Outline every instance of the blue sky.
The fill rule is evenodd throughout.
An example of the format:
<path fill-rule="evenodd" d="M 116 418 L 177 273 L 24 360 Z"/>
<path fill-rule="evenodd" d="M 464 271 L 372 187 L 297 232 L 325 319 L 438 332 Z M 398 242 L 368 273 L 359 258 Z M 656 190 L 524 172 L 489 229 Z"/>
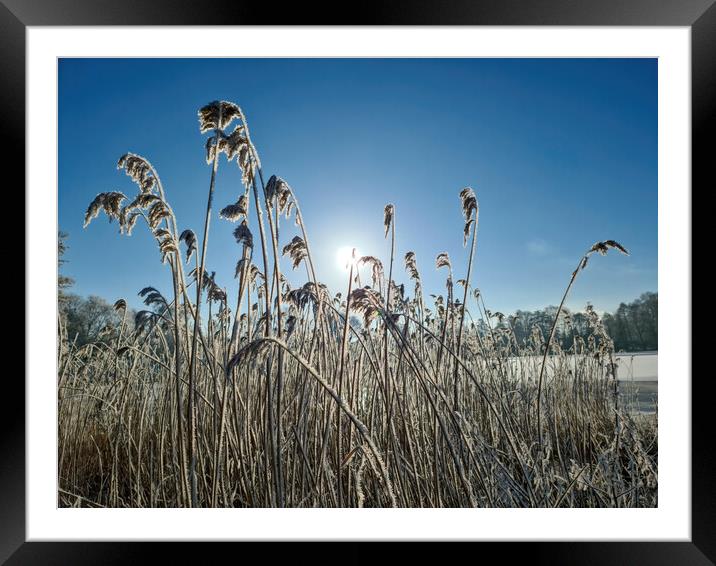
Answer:
<path fill-rule="evenodd" d="M 211 168 L 204 161 L 205 136 L 199 133 L 196 111 L 210 100 L 227 99 L 243 108 L 267 176 L 276 173 L 290 184 L 300 202 L 317 265 L 318 277 L 335 291 L 345 291 L 347 275 L 338 266 L 336 250 L 347 245 L 388 262 L 389 244 L 383 237 L 383 207 L 390 201 L 396 206 L 397 280 L 408 282 L 401 265 L 405 251 L 415 251 L 427 293 L 444 293 L 444 275 L 433 268 L 436 254 L 448 251 L 458 279 L 465 276 L 467 252 L 462 245 L 463 224 L 458 194 L 464 186 L 474 187 L 481 208 L 473 279 L 490 309 L 505 312 L 557 304 L 580 255 L 597 240 L 616 239 L 632 251 L 630 258 L 617 254 L 594 258 L 575 285 L 567 306 L 580 309 L 588 302 L 605 311 L 657 288 L 657 61 L 653 59 L 64 59 L 59 61 L 59 227 L 70 234 L 65 273 L 75 279 L 73 293 L 101 295 L 111 302 L 121 297 L 139 308 L 138 290 L 151 284 L 170 295 L 171 278 L 145 225 L 139 225 L 131 237 L 122 236 L 103 214 L 83 230 L 83 213 L 98 191 L 119 190 L 131 197 L 137 192 L 131 180 L 115 168 L 118 157 L 128 151 L 146 156 L 157 169 L 181 227 L 201 232 Z M 241 190 L 238 168 L 224 160 L 219 166 L 207 261 L 208 271 L 217 271 L 217 282 L 234 293 L 233 273 L 239 251 L 231 233 L 234 225 L 218 217 L 218 209 L 235 200 Z M 281 246 L 294 235 L 293 221 L 282 223 Z M 295 285 L 305 282 L 305 270 L 288 275 Z"/>

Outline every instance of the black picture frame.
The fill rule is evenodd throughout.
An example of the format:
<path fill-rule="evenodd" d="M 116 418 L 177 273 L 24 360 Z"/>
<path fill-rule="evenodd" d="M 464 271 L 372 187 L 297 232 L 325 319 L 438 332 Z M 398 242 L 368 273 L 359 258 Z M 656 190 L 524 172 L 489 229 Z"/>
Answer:
<path fill-rule="evenodd" d="M 201 1 L 141 0 L 0 0 L 0 119 L 6 148 L 0 155 L 6 194 L 14 187 L 24 186 L 25 140 L 25 40 L 26 26 L 101 25 L 282 25 L 286 24 L 367 25 L 489 25 L 690 26 L 692 42 L 692 191 L 683 196 L 692 200 L 695 194 L 709 195 L 713 188 L 714 161 L 712 146 L 716 108 L 716 7 L 713 0 L 503 0 L 499 2 L 484 0 L 404 0 L 388 2 L 363 1 L 330 7 L 297 3 L 277 9 L 275 5 L 238 1 L 222 5 L 220 11 Z M 496 554 L 503 563 L 600 564 L 713 564 L 716 560 L 716 470 L 710 406 L 715 389 L 708 371 L 692 379 L 692 537 L 690 542 L 570 542 L 482 543 L 478 551 L 481 561 Z M 5 373 L 4 401 L 0 414 L 0 561 L 9 564 L 113 564 L 151 561 L 208 563 L 217 551 L 225 552 L 228 545 L 127 543 L 25 542 L 25 431 L 24 384 L 9 369 Z M 281 549 L 295 558 L 305 553 L 315 560 L 332 556 L 342 561 L 361 562 L 380 556 L 370 547 L 379 543 L 351 543 L 339 548 L 318 550 L 293 543 Z M 423 544 L 401 549 L 401 561 L 430 556 Z M 692 352 L 704 339 L 693 332 Z M 692 216 L 692 227 L 700 224 Z M 691 374 L 677 377 L 691 380 Z"/>

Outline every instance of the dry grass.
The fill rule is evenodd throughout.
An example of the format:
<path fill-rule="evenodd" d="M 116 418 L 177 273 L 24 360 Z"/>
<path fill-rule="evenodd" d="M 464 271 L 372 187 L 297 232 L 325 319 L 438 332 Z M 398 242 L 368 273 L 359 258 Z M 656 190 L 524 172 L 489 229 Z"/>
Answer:
<path fill-rule="evenodd" d="M 655 506 L 657 502 L 657 419 L 630 415 L 622 409 L 613 375 L 613 347 L 596 314 L 590 313 L 593 335 L 587 343 L 577 337 L 567 352 L 536 330 L 528 341 L 520 344 L 502 314 L 487 312 L 470 280 L 476 247 L 479 202 L 471 188 L 459 193 L 464 220 L 464 244 L 471 243 L 465 278 L 458 280 L 461 298 L 454 298 L 453 267 L 447 254 L 439 254 L 436 267 L 447 271 L 447 295 L 426 306 L 417 259 L 410 251 L 403 260 L 414 289 L 412 295 L 394 282 L 396 207 L 387 204 L 384 211 L 385 236 L 391 240 L 388 274 L 376 257 L 355 258 L 345 289 L 334 295 L 318 281 L 298 198 L 286 182 L 274 176 L 266 182 L 242 110 L 232 102 L 213 102 L 200 110 L 200 131 L 209 133 L 206 156 L 212 170 L 202 237 L 180 228 L 157 173 L 146 159 L 129 153 L 118 164 L 138 184 L 139 194 L 132 201 L 120 193 L 99 194 L 87 210 L 86 223 L 103 211 L 127 233 L 144 218 L 171 273 L 173 297 L 165 297 L 151 287 L 141 291 L 149 310 L 139 312 L 131 332 L 124 300 L 114 306 L 125 314 L 121 330 L 109 341 L 76 348 L 61 337 L 58 386 L 60 503 L 67 506 L 156 507 L 206 506 L 375 507 L 594 507 Z M 241 168 L 243 186 L 237 203 L 222 208 L 220 216 L 236 223 L 238 289 L 227 293 L 205 267 L 217 172 L 222 155 Z M 294 268 L 305 267 L 308 283 L 293 290 L 282 276 L 281 250 Z M 589 248 L 570 279 L 564 298 L 591 255 L 624 247 L 608 239 Z M 294 217 L 301 234 L 281 246 L 278 227 L 281 216 Z M 370 285 L 361 285 L 361 269 L 370 269 Z M 361 316 L 360 326 L 349 322 L 353 314 Z M 186 276 L 184 262 L 194 264 Z"/>

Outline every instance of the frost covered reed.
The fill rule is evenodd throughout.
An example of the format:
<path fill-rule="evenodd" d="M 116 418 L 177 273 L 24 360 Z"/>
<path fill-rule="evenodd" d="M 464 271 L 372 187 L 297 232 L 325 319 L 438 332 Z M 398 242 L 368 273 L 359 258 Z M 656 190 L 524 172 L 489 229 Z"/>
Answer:
<path fill-rule="evenodd" d="M 153 237 L 172 283 L 170 297 L 149 286 L 139 292 L 147 308 L 131 319 L 125 298 L 115 302 L 123 327 L 109 339 L 76 348 L 62 332 L 58 374 L 59 498 L 62 506 L 125 507 L 652 507 L 657 505 L 657 434 L 655 418 L 628 413 L 616 394 L 613 346 L 596 313 L 590 311 L 591 336 L 587 342 L 576 336 L 567 349 L 553 340 L 557 325 L 564 325 L 563 305 L 571 288 L 594 254 L 628 250 L 613 240 L 597 242 L 579 259 L 547 337 L 536 328 L 527 340 L 518 340 L 513 330 L 514 319 L 487 310 L 477 286 L 478 197 L 471 187 L 455 195 L 465 222 L 454 231 L 468 249 L 466 267 L 455 266 L 446 252 L 436 255 L 435 267 L 447 275 L 444 294 L 425 296 L 416 253 L 406 252 L 403 265 L 412 289 L 395 281 L 397 207 L 389 203 L 383 210 L 385 249 L 350 261 L 345 288 L 330 291 L 319 279 L 296 192 L 279 176 L 265 176 L 242 109 L 232 102 L 214 101 L 199 110 L 199 132 L 206 134 L 205 152 L 210 171 L 203 227 L 183 227 L 170 205 L 159 175 L 147 159 L 129 152 L 117 163 L 139 189 L 133 198 L 118 192 L 99 193 L 85 212 L 86 227 L 103 212 L 128 235 L 142 220 Z M 226 189 L 239 199 L 222 208 L 217 217 L 235 223 L 236 255 L 228 258 L 210 254 L 209 235 L 220 164 L 233 162 L 240 170 L 241 186 Z M 235 265 L 236 282 L 224 287 L 208 267 L 222 261 Z M 281 269 L 305 269 L 306 283 L 292 289 Z M 286 238 L 279 229 L 279 217 L 294 218 L 299 234 Z M 369 270 L 368 285 L 360 285 L 360 270 Z"/>

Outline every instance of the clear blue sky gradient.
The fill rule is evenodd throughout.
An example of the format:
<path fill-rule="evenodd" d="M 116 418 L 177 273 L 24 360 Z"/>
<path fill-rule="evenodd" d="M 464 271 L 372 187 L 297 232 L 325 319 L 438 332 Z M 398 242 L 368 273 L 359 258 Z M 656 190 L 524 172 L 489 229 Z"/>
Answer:
<path fill-rule="evenodd" d="M 347 276 L 337 267 L 336 250 L 342 246 L 358 246 L 359 253 L 379 256 L 387 264 L 389 244 L 383 237 L 383 206 L 391 201 L 396 207 L 398 265 L 396 280 L 408 283 L 401 262 L 406 251 L 415 251 L 427 293 L 444 293 L 445 276 L 434 269 L 435 255 L 446 250 L 453 261 L 456 280 L 465 276 L 467 252 L 462 245 L 462 222 L 458 193 L 466 185 L 474 187 L 480 206 L 474 285 L 482 290 L 488 308 L 506 313 L 556 304 L 582 252 L 597 240 L 616 239 L 632 251 L 630 258 L 615 253 L 593 259 L 573 289 L 568 306 L 582 309 L 588 301 L 603 311 L 657 288 L 657 61 L 653 59 L 62 59 L 59 63 L 59 227 L 70 234 L 65 273 L 76 280 L 73 293 L 99 295 L 111 302 L 121 297 L 139 308 L 138 290 L 149 284 L 170 295 L 170 276 L 145 225 L 139 223 L 132 237 L 120 236 L 103 214 L 82 230 L 85 208 L 98 192 L 118 189 L 131 198 L 137 191 L 131 180 L 115 168 L 118 157 L 129 150 L 147 157 L 157 169 L 181 226 L 201 233 L 211 168 L 204 161 L 205 136 L 198 133 L 197 109 L 214 99 L 238 102 L 246 114 L 266 175 L 277 174 L 289 182 L 300 201 L 317 264 L 318 277 L 335 291 L 345 291 Z M 234 225 L 218 217 L 218 211 L 242 192 L 237 166 L 223 160 L 219 168 L 207 260 L 208 271 L 217 271 L 217 281 L 234 295 L 233 271 L 240 251 L 231 234 Z M 282 221 L 281 246 L 296 233 L 292 221 Z M 303 268 L 288 276 L 295 285 L 306 281 Z"/>

